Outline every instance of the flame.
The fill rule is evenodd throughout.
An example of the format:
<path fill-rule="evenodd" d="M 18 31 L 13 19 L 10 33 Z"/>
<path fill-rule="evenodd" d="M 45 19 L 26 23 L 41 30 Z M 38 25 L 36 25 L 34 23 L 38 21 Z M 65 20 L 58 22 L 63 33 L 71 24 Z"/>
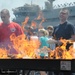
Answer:
<path fill-rule="evenodd" d="M 36 20 L 39 20 L 43 18 L 43 14 L 40 10 L 38 17 L 37 16 Z"/>
<path fill-rule="evenodd" d="M 7 54 L 8 54 L 7 50 L 3 48 L 0 48 L 0 59 L 8 58 Z"/>
<path fill-rule="evenodd" d="M 40 24 L 39 25 L 40 30 L 41 28 L 45 28 L 42 26 L 42 23 L 46 21 L 46 19 L 45 19 L 43 14 L 42 11 L 39 11 L 38 17 L 34 19 L 37 20 L 41 20 Z"/>
<path fill-rule="evenodd" d="M 26 56 L 35 58 L 35 51 L 38 47 L 39 48 L 40 43 L 39 42 L 37 39 L 36 41 L 32 40 L 24 39 L 27 37 L 25 35 L 21 35 L 17 37 L 15 37 L 15 34 L 12 34 L 10 37 L 10 38 L 14 45 L 14 47 L 21 56 L 24 57 Z"/>
<path fill-rule="evenodd" d="M 66 47 L 68 42 L 71 43 L 72 43 L 70 40 L 62 39 L 59 40 L 64 44 L 61 46 L 59 46 L 54 49 L 56 50 L 51 51 L 49 56 L 50 56 L 51 59 L 74 59 L 75 57 L 74 52 L 75 54 L 75 52 L 72 45 L 71 45 L 67 51 Z"/>
<path fill-rule="evenodd" d="M 39 25 L 39 28 L 44 28 L 42 25 L 42 23 L 46 20 L 44 19 L 43 18 Z"/>
<path fill-rule="evenodd" d="M 24 21 L 23 23 L 22 21 L 22 29 L 24 30 L 25 25 L 28 23 L 29 19 L 29 17 L 27 16 Z"/>
<path fill-rule="evenodd" d="M 34 21 L 32 21 L 31 24 L 32 27 L 36 27 L 37 23 Z"/>
<path fill-rule="evenodd" d="M 73 49 L 73 45 L 71 45 L 67 50 L 66 48 L 68 41 L 70 43 L 74 43 L 69 40 L 64 39 L 60 39 L 60 40 L 63 44 L 62 45 L 57 47 L 53 50 L 50 49 L 46 47 L 44 47 L 40 49 L 39 46 L 40 48 L 40 43 L 38 39 L 37 40 L 31 39 L 30 40 L 26 39 L 26 35 L 23 35 L 25 34 L 16 37 L 15 33 L 14 35 L 13 33 L 10 37 L 10 39 L 13 44 L 14 49 L 19 53 L 15 55 L 14 54 L 12 55 L 8 54 L 9 52 L 10 51 L 3 48 L 0 48 L 0 58 L 3 58 L 1 59 L 6 58 L 11 58 L 8 56 L 12 56 L 13 59 L 13 57 L 18 58 L 37 58 L 35 57 L 40 58 L 40 55 L 37 54 L 36 56 L 36 52 L 40 53 L 38 52 L 45 52 L 43 53 L 47 52 L 46 53 L 48 52 L 48 58 L 51 59 L 75 59 L 75 49 Z M 11 48 L 11 46 L 9 45 L 10 50 Z"/>
<path fill-rule="evenodd" d="M 34 19 L 36 20 L 45 19 L 43 14 L 42 11 L 39 11 L 38 17 Z"/>

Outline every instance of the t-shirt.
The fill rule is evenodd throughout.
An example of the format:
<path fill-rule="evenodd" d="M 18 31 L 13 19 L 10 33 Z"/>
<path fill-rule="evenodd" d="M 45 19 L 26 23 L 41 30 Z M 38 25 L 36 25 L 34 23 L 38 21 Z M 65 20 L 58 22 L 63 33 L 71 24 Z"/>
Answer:
<path fill-rule="evenodd" d="M 38 36 L 30 36 L 30 39 L 33 40 L 39 40 Z"/>
<path fill-rule="evenodd" d="M 74 34 L 74 27 L 71 23 L 66 21 L 65 23 L 61 24 L 60 24 L 54 28 L 53 37 L 54 35 L 56 39 L 59 40 L 61 38 L 66 39 L 70 39 L 72 37 L 70 36 Z"/>
<path fill-rule="evenodd" d="M 45 46 L 49 47 L 49 45 L 47 41 L 48 41 L 48 37 L 44 36 L 40 37 L 41 46 L 39 47 L 42 48 Z"/>
<path fill-rule="evenodd" d="M 12 22 L 6 25 L 4 23 L 0 23 L 0 47 L 7 48 L 5 49 L 9 50 L 9 46 L 8 48 L 9 44 L 12 48 L 10 49 L 10 53 L 18 53 L 16 51 L 12 46 L 12 44 L 10 40 L 10 35 L 14 34 L 13 33 L 17 36 L 23 34 L 24 34 L 22 29 L 21 29 L 20 25 L 14 22 Z"/>
<path fill-rule="evenodd" d="M 0 42 L 4 42 L 9 39 L 10 39 L 10 35 L 13 33 L 15 33 L 16 36 L 23 34 L 23 30 L 21 29 L 20 25 L 14 22 L 10 22 L 12 23 L 6 25 L 2 23 L 0 23 Z"/>

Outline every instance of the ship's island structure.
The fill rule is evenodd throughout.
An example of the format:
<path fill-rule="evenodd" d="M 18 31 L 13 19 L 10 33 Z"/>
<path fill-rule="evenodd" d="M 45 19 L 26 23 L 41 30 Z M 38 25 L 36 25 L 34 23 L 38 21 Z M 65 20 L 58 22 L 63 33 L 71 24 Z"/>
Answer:
<path fill-rule="evenodd" d="M 41 24 L 45 27 L 49 26 L 47 25 L 51 25 L 55 26 L 59 24 L 59 13 L 60 9 L 65 7 L 68 8 L 70 14 L 68 20 L 74 24 L 75 24 L 75 2 L 71 3 L 67 4 L 69 3 L 65 4 L 61 4 L 56 6 L 53 6 L 53 2 L 56 0 L 49 0 L 45 2 L 45 8 L 43 9 L 40 8 L 39 5 L 31 4 L 33 3 L 29 4 L 25 4 L 24 6 L 15 8 L 14 10 L 13 8 L 13 14 L 15 15 L 15 19 L 14 17 L 13 21 L 19 23 L 21 25 L 23 21 L 24 23 L 25 18 L 28 17 L 29 17 L 28 23 L 26 24 L 31 25 L 31 22 L 34 21 L 38 24 L 37 25 Z"/>

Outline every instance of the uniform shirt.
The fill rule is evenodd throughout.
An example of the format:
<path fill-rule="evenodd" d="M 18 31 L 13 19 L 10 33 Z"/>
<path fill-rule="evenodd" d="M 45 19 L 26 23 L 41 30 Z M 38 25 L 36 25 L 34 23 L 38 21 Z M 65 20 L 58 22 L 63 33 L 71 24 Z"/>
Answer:
<path fill-rule="evenodd" d="M 70 36 L 74 34 L 74 27 L 71 23 L 67 22 L 64 23 L 59 25 L 54 28 L 54 30 L 53 37 L 54 35 L 56 39 L 59 40 L 61 38 L 66 39 L 70 39 L 72 37 Z"/>

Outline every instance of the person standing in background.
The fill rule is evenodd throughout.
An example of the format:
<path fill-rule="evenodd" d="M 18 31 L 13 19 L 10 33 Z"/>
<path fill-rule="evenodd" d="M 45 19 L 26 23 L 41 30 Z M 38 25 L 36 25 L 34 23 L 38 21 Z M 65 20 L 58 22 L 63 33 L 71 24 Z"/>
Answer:
<path fill-rule="evenodd" d="M 56 46 L 55 39 L 54 40 L 52 33 L 53 35 L 54 27 L 51 25 L 47 27 L 47 31 L 49 32 L 49 38 L 48 42 L 50 45 L 50 49 L 53 50 L 54 50 Z M 52 42 L 51 43 L 51 41 L 52 41 Z"/>
<path fill-rule="evenodd" d="M 68 21 L 69 14 L 69 10 L 66 8 L 62 8 L 60 11 L 59 16 L 60 22 L 58 26 L 54 27 L 54 29 L 53 36 L 54 36 L 56 40 L 60 40 L 61 38 L 65 39 L 69 39 L 73 36 L 71 35 L 74 35 L 74 25 Z M 72 75 L 72 73 L 70 72 L 63 72 L 63 75 Z M 59 73 L 57 72 L 55 72 L 55 75 L 59 75 Z M 59 43 L 59 42 L 58 41 L 58 43 Z"/>
<path fill-rule="evenodd" d="M 58 40 L 62 38 L 65 39 L 70 39 L 71 37 L 74 33 L 74 25 L 68 21 L 69 13 L 68 9 L 66 8 L 62 8 L 60 11 L 59 17 L 60 21 L 59 25 L 54 27 L 53 37 L 54 35 L 56 38 L 56 40 Z"/>
<path fill-rule="evenodd" d="M 44 48 L 42 47 L 47 46 L 49 49 L 49 45 L 47 41 L 48 41 L 48 35 L 49 35 L 47 30 L 43 29 L 40 29 L 39 31 L 40 39 L 39 37 L 40 43 L 41 43 L 40 48 Z"/>

